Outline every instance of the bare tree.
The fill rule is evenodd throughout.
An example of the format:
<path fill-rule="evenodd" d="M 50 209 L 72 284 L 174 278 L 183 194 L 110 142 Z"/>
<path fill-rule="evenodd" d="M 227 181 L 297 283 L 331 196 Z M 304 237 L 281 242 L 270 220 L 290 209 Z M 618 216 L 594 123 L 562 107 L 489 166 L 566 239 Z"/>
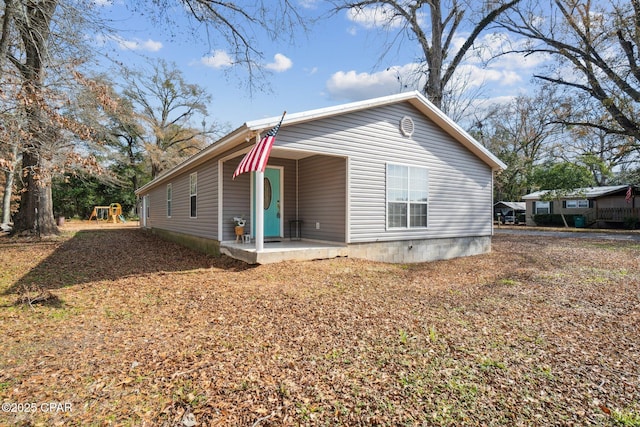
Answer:
<path fill-rule="evenodd" d="M 11 221 L 12 208 L 15 183 L 16 171 L 20 162 L 20 150 L 21 130 L 24 119 L 13 107 L 0 113 L 0 118 L 2 122 L 0 126 L 0 170 L 4 176 L 4 189 L 2 199 L 2 216 L 0 219 L 0 229 L 7 229 Z"/>
<path fill-rule="evenodd" d="M 190 31 L 194 38 L 204 29 L 210 50 L 227 49 L 235 69 L 242 69 L 246 71 L 246 79 L 241 79 L 250 91 L 261 89 L 266 77 L 264 68 L 262 64 L 263 54 L 260 48 L 264 41 L 291 38 L 296 30 L 307 28 L 307 21 L 298 13 L 298 9 L 292 0 L 238 0 L 233 2 L 208 0 L 142 0 L 128 2 L 128 6 L 135 12 L 142 12 L 153 19 L 169 31 Z M 179 17 L 186 17 L 191 27 L 185 27 L 182 19 L 178 21 Z"/>
<path fill-rule="evenodd" d="M 535 165 L 540 162 L 551 158 L 560 143 L 563 129 L 555 120 L 558 103 L 552 88 L 543 87 L 533 96 L 519 96 L 507 105 L 499 105 L 490 110 L 485 118 L 478 121 L 475 127 L 475 132 L 480 140 L 508 166 L 506 170 L 502 171 L 496 178 L 496 188 L 498 199 L 518 200 L 531 189 L 531 175 Z M 478 128 L 482 132 L 479 136 Z"/>
<path fill-rule="evenodd" d="M 200 126 L 207 114 L 207 103 L 211 100 L 205 89 L 195 84 L 190 84 L 185 81 L 180 71 L 173 65 L 161 60 L 155 63 L 151 72 L 130 72 L 126 78 L 127 82 L 123 95 L 126 100 L 132 104 L 139 124 L 144 131 L 137 134 L 141 141 L 151 168 L 151 177 L 155 178 L 164 170 L 173 166 L 203 148 L 207 135 L 213 132 L 212 125 L 207 129 Z"/>
<path fill-rule="evenodd" d="M 558 123 L 564 124 L 565 118 L 570 116 L 572 122 L 589 123 L 589 125 L 573 125 L 567 126 L 567 137 L 560 154 L 565 161 L 579 162 L 589 169 L 596 184 L 600 186 L 608 185 L 615 175 L 615 171 L 638 162 L 639 153 L 634 136 L 608 132 L 606 129 L 616 127 L 616 123 L 606 111 L 599 107 L 598 102 L 593 98 L 584 93 L 573 97 L 565 99 L 562 103 L 558 117 Z"/>
<path fill-rule="evenodd" d="M 56 138 L 55 132 L 49 125 L 44 110 L 43 84 L 52 17 L 57 6 L 57 0 L 44 0 L 40 2 L 23 2 L 20 6 L 15 8 L 13 17 L 21 40 L 23 57 L 18 57 L 12 52 L 7 52 L 8 59 L 20 73 L 23 83 L 22 99 L 27 119 L 27 129 L 28 137 L 23 144 L 22 161 L 22 177 L 25 190 L 22 194 L 20 207 L 13 226 L 18 230 L 28 230 L 37 227 L 39 231 L 45 234 L 56 233 L 57 229 L 53 216 L 53 208 L 51 198 L 51 176 L 45 165 L 47 160 L 43 148 L 48 141 Z"/>
<path fill-rule="evenodd" d="M 512 51 L 528 54 L 542 54 L 554 59 L 556 63 L 545 72 L 536 74 L 536 78 L 558 85 L 578 94 L 584 94 L 596 100 L 601 107 L 613 120 L 589 122 L 570 114 L 564 116 L 563 122 L 568 125 L 587 126 L 600 129 L 605 132 L 633 136 L 636 146 L 640 140 L 640 63 L 640 4 L 637 0 L 621 2 L 609 0 L 595 2 L 590 0 L 552 0 L 548 2 L 531 1 L 521 3 L 508 14 L 503 15 L 500 20 L 501 26 L 513 33 L 525 37 L 529 42 Z"/>
<path fill-rule="evenodd" d="M 417 42 L 424 57 L 419 60 L 423 63 L 422 72 L 427 77 L 422 91 L 437 107 L 442 108 L 446 89 L 464 58 L 471 50 L 480 34 L 499 16 L 521 0 L 479 2 L 456 0 L 433 0 L 429 1 L 419 0 L 406 1 L 394 0 L 340 0 L 334 1 L 335 11 L 350 10 L 356 14 L 374 13 L 388 31 L 396 31 L 395 36 L 391 39 L 390 44 L 404 42 L 404 36 L 412 42 Z M 468 31 L 465 42 L 455 51 L 454 38 L 463 28 Z M 391 50 L 389 45 L 384 47 L 385 51 Z"/>
<path fill-rule="evenodd" d="M 54 220 L 51 193 L 51 182 L 53 174 L 60 171 L 59 143 L 67 144 L 70 140 L 63 141 L 69 124 L 73 133 L 81 128 L 72 123 L 58 111 L 60 100 L 50 103 L 52 91 L 45 91 L 45 82 L 48 89 L 59 89 L 55 73 L 60 58 L 74 58 L 72 69 L 77 66 L 78 59 L 86 57 L 85 52 L 79 55 L 77 48 L 85 38 L 81 26 L 90 21 L 100 26 L 100 20 L 90 13 L 96 3 L 91 0 L 5 0 L 3 4 L 0 39 L 0 69 L 4 73 L 3 65 L 9 64 L 16 69 L 21 77 L 22 89 L 20 97 L 27 121 L 21 147 L 22 155 L 21 173 L 22 187 L 19 210 L 14 221 L 14 231 L 35 231 L 41 234 L 53 234 L 58 231 Z M 206 0 L 148 0 L 144 2 L 129 2 L 134 10 L 145 8 L 159 19 L 174 20 L 172 10 L 184 11 L 196 24 L 207 27 L 212 45 L 220 42 L 213 34 L 222 34 L 223 43 L 230 44 L 235 55 L 235 63 L 245 65 L 249 70 L 249 81 L 257 81 L 255 73 L 259 68 L 259 39 L 265 34 L 274 37 L 285 34 L 297 23 L 302 23 L 288 0 L 282 0 L 278 3 L 249 1 L 229 3 Z M 164 137 L 173 132 L 171 137 L 186 141 L 193 137 L 185 134 L 185 130 L 170 126 L 163 129 Z M 90 132 L 83 132 L 82 138 L 90 136 Z"/>

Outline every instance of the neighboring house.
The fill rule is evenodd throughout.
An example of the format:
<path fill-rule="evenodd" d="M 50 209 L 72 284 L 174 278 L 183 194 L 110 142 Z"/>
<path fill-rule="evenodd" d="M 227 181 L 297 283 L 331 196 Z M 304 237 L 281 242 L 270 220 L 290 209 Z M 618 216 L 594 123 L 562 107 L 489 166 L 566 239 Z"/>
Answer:
<path fill-rule="evenodd" d="M 277 123 L 280 117 L 248 122 L 192 157 L 135 191 L 142 203 L 141 226 L 170 238 L 216 253 L 221 252 L 251 263 L 265 263 L 288 259 L 306 259 L 346 256 L 389 262 L 417 262 L 479 254 L 490 251 L 493 230 L 492 211 L 493 174 L 506 166 L 418 92 L 411 92 L 289 115 L 285 117 L 272 150 L 264 176 L 264 201 L 254 202 L 254 173 L 246 173 L 231 180 L 235 168 L 261 135 Z M 254 227 L 255 205 L 264 209 L 264 249 L 256 250 Z M 236 243 L 233 217 L 246 218 L 246 243 Z M 289 241 L 300 234 L 302 241 Z"/>
<path fill-rule="evenodd" d="M 640 222 L 640 206 L 638 194 L 640 187 L 631 185 L 631 191 L 629 195 L 629 185 L 593 187 L 576 189 L 565 196 L 559 201 L 548 201 L 542 200 L 548 191 L 542 190 L 522 196 L 526 203 L 527 217 L 527 225 L 535 225 L 534 216 L 540 214 L 558 214 L 562 213 L 567 216 L 581 216 L 585 218 L 585 226 L 593 225 L 604 227 L 623 224 L 630 218 L 637 218 Z"/>
<path fill-rule="evenodd" d="M 494 218 L 503 224 L 508 223 L 512 223 L 516 224 L 523 223 L 525 222 L 520 220 L 525 218 L 526 212 L 526 202 L 515 202 L 499 201 L 494 204 Z"/>

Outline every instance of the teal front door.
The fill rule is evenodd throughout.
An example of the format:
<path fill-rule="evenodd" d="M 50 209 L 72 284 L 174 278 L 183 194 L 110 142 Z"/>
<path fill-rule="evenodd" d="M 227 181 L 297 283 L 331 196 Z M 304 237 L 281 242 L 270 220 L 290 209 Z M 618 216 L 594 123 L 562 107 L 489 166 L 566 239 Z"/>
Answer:
<path fill-rule="evenodd" d="M 282 222 L 281 201 L 281 169 L 277 168 L 271 168 L 267 167 L 264 174 L 264 203 L 262 207 L 264 211 L 264 237 L 281 237 Z M 254 181 L 254 209 L 258 207 L 255 201 L 255 179 Z M 255 229 L 255 210 L 253 217 L 253 229 Z"/>

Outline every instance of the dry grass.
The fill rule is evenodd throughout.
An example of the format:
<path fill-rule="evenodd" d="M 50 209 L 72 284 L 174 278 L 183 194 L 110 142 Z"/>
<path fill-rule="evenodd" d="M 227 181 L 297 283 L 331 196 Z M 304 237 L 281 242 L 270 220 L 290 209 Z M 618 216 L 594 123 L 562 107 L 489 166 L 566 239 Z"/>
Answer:
<path fill-rule="evenodd" d="M 341 259 L 251 267 L 227 258 L 209 258 L 133 229 L 115 228 L 69 231 L 61 238 L 40 242 L 0 238 L 0 321 L 4 328 L 0 341 L 0 401 L 16 405 L 34 403 L 36 412 L 0 412 L 0 425 L 246 425 L 499 425 L 510 426 L 589 425 L 640 426 L 640 245 L 630 243 L 497 235 L 490 255 L 415 265 L 396 265 Z M 30 305 L 24 299 L 47 290 L 55 298 Z M 61 403 L 56 411 L 45 412 L 47 402 Z"/>

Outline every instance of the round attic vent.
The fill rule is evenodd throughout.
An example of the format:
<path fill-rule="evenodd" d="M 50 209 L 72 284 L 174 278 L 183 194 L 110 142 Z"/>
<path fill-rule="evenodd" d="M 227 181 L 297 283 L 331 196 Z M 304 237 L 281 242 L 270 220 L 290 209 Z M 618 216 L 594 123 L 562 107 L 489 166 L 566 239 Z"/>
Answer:
<path fill-rule="evenodd" d="M 409 117 L 408 116 L 404 116 L 400 121 L 400 130 L 403 136 L 409 137 L 413 134 L 414 130 L 414 124 L 413 120 Z"/>

